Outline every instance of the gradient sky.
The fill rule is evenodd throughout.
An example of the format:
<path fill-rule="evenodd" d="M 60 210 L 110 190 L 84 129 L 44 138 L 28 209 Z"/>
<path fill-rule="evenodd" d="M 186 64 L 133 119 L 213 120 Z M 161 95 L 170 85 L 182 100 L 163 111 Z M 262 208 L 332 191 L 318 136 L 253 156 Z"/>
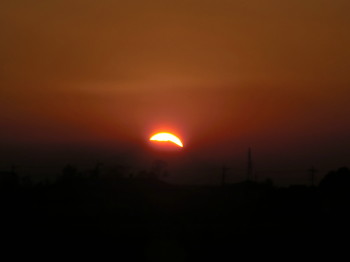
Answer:
<path fill-rule="evenodd" d="M 121 154 L 135 150 L 143 145 L 152 132 L 165 128 L 180 135 L 187 146 L 187 159 L 200 159 L 216 163 L 227 162 L 244 168 L 244 157 L 248 146 L 252 146 L 257 164 L 261 169 L 305 169 L 314 164 L 322 169 L 333 168 L 350 163 L 350 106 L 350 48 L 350 2 L 346 0 L 157 0 L 118 1 L 114 0 L 52 0 L 48 1 L 4 0 L 0 2 L 0 115 L 1 123 L 0 136 L 2 165 L 14 160 L 16 156 L 28 154 L 40 147 L 51 147 L 108 148 Z"/>

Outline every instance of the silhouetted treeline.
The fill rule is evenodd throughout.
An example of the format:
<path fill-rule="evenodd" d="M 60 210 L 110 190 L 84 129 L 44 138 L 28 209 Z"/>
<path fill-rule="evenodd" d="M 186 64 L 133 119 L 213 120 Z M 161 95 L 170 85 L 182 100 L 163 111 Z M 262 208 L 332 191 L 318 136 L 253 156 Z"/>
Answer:
<path fill-rule="evenodd" d="M 15 171 L 1 172 L 0 187 L 0 194 L 2 237 L 9 241 L 31 243 L 34 236 L 40 238 L 38 245 L 46 249 L 61 243 L 75 251 L 81 248 L 95 250 L 113 244 L 120 256 L 125 255 L 131 258 L 153 261 L 190 261 L 200 258 L 215 258 L 226 255 L 232 255 L 233 250 L 248 257 L 257 253 L 244 253 L 243 250 L 258 250 L 266 255 L 274 249 L 298 252 L 302 250 L 308 252 L 312 248 L 328 248 L 338 242 L 341 236 L 345 236 L 348 232 L 350 201 L 350 170 L 344 167 L 328 173 L 317 186 L 293 186 L 282 188 L 274 186 L 271 181 L 257 182 L 249 181 L 223 186 L 178 186 L 164 183 L 160 178 L 166 174 L 165 164 L 158 162 L 149 170 L 134 174 L 127 173 L 118 168 L 115 175 L 101 175 L 100 169 L 103 164 L 97 164 L 89 175 L 82 175 L 76 167 L 68 165 L 63 168 L 61 176 L 54 182 L 33 183 L 29 177 L 19 178 Z"/>

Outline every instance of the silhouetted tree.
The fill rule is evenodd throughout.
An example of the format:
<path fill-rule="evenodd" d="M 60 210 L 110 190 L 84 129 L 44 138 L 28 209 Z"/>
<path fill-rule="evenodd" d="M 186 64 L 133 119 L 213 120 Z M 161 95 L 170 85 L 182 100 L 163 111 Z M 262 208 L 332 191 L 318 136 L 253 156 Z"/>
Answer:
<path fill-rule="evenodd" d="M 97 163 L 93 169 L 92 169 L 91 173 L 91 177 L 92 177 L 96 178 L 99 177 L 100 173 L 100 168 L 103 164 L 99 162 L 97 162 Z"/>
<path fill-rule="evenodd" d="M 0 174 L 0 187 L 4 188 L 5 189 L 13 189 L 19 186 L 19 177 L 17 173 L 15 171 L 15 166 L 12 166 L 10 171 L 1 171 Z"/>
<path fill-rule="evenodd" d="M 108 176 L 113 179 L 120 179 L 124 177 L 125 179 L 128 175 L 127 174 L 129 167 L 122 164 L 117 164 L 119 165 L 116 165 L 111 168 Z"/>
<path fill-rule="evenodd" d="M 78 173 L 77 168 L 70 164 L 67 164 L 62 170 L 62 176 L 58 179 L 61 181 L 67 182 L 69 181 L 71 182 L 77 179 L 78 177 Z"/>
<path fill-rule="evenodd" d="M 152 166 L 150 172 L 150 178 L 156 179 L 160 179 L 159 178 L 167 175 L 166 166 L 167 168 L 167 163 L 165 161 L 157 159 L 152 164 Z"/>
<path fill-rule="evenodd" d="M 339 190 L 346 190 L 350 189 L 350 171 L 347 167 L 344 167 L 340 168 L 336 171 L 332 171 L 327 174 L 321 181 L 320 183 L 320 187 L 325 190 L 332 190 L 330 191 Z"/>
<path fill-rule="evenodd" d="M 263 183 L 264 185 L 272 188 L 273 186 L 274 188 L 274 184 L 272 179 L 270 178 L 266 178 Z"/>
<path fill-rule="evenodd" d="M 25 187 L 31 187 L 33 186 L 33 182 L 30 176 L 24 176 L 22 179 L 22 185 Z"/>
<path fill-rule="evenodd" d="M 343 214 L 348 214 L 350 211 L 350 170 L 346 167 L 342 167 L 336 171 L 332 171 L 327 174 L 321 181 L 319 186 L 324 197 L 323 202 L 327 204 L 328 210 Z M 340 216 L 343 217 L 343 215 Z"/>

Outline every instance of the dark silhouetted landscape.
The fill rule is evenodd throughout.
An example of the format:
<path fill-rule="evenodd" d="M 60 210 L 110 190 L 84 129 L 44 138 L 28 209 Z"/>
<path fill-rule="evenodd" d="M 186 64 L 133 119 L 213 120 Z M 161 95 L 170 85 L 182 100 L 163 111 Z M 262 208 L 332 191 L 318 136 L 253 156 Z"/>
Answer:
<path fill-rule="evenodd" d="M 157 162 L 155 167 L 132 176 L 116 172 L 112 175 L 102 175 L 99 171 L 103 168 L 99 164 L 87 174 L 79 173 L 77 167 L 68 164 L 62 169 L 62 173 L 54 182 L 42 181 L 33 183 L 29 177 L 19 177 L 15 171 L 1 172 L 0 192 L 1 218 L 3 247 L 13 249 L 14 258 L 26 251 L 43 258 L 99 259 L 154 261 L 191 261 L 231 259 L 282 259 L 282 255 L 294 259 L 301 257 L 313 258 L 325 255 L 347 255 L 347 237 L 349 233 L 350 169 L 343 167 L 326 174 L 317 186 L 293 185 L 286 187 L 274 186 L 271 180 L 260 182 L 248 180 L 239 183 L 210 186 L 173 185 L 164 182 L 160 179 L 162 163 Z"/>
<path fill-rule="evenodd" d="M 38 261 L 163 261 L 272 261 L 349 261 L 350 154 L 350 0 L 23 0 L 0 0 L 0 260 Z"/>

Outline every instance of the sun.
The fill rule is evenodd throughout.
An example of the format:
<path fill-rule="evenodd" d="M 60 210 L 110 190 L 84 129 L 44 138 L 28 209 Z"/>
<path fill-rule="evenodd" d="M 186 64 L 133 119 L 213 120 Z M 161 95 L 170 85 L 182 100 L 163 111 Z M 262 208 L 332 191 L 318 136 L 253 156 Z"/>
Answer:
<path fill-rule="evenodd" d="M 183 143 L 182 142 L 178 137 L 173 134 L 166 132 L 161 132 L 156 134 L 155 134 L 151 136 L 149 140 L 152 141 L 169 142 L 171 142 L 175 144 L 180 147 L 183 147 Z"/>

